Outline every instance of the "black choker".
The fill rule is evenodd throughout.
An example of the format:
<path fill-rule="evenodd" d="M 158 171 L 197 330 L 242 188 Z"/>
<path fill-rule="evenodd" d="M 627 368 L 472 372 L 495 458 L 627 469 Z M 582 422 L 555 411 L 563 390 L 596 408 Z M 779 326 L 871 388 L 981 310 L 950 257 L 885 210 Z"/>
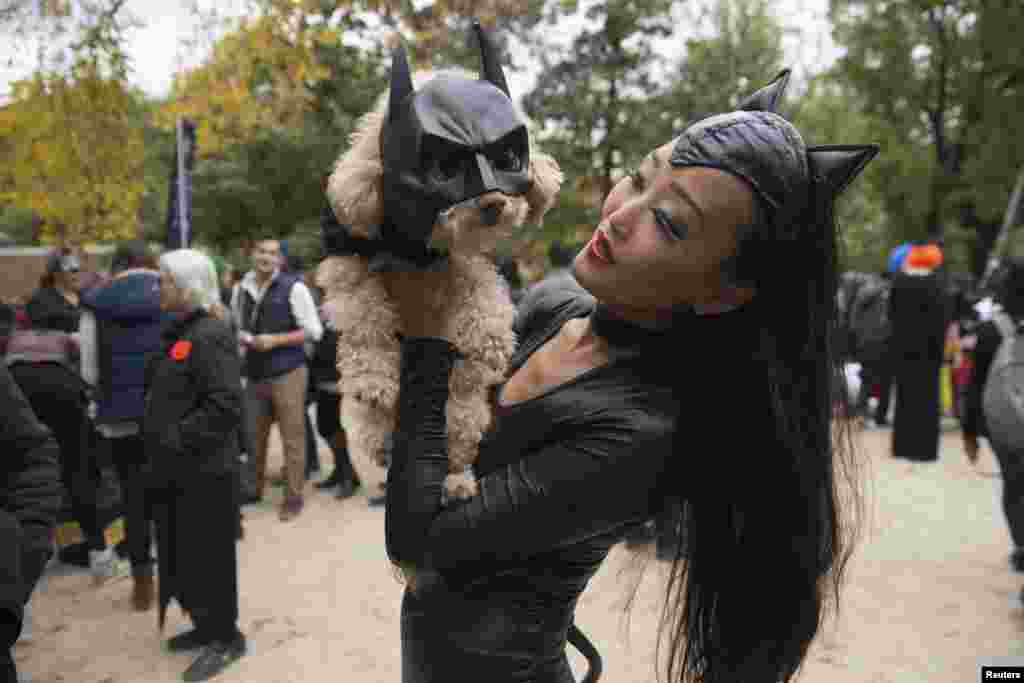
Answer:
<path fill-rule="evenodd" d="M 629 348 L 643 345 L 663 343 L 671 338 L 675 325 L 671 327 L 658 329 L 646 328 L 618 317 L 611 313 L 605 305 L 598 304 L 590 318 L 593 331 L 596 335 L 608 341 L 611 346 L 619 348 Z"/>

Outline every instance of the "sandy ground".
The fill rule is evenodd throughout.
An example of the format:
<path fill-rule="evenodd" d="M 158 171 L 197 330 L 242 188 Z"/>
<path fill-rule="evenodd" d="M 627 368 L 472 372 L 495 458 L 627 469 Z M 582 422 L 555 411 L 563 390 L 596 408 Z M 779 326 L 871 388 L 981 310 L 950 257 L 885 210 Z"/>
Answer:
<path fill-rule="evenodd" d="M 955 431 L 944 434 L 940 463 L 915 465 L 888 458 L 889 430 L 863 432 L 859 439 L 868 517 L 843 597 L 841 614 L 823 629 L 799 680 L 862 683 L 902 682 L 955 683 L 979 680 L 980 663 L 1024 663 L 1024 610 L 1017 599 L 1024 577 L 1011 573 L 1007 560 L 1010 543 L 998 499 L 1001 484 L 995 459 L 985 449 L 977 469 L 967 463 Z M 342 502 L 310 488 L 306 513 L 293 523 L 281 524 L 275 514 L 280 488 L 263 505 L 246 507 L 246 537 L 240 546 L 241 624 L 249 639 L 249 654 L 215 680 L 225 683 L 287 683 L 305 681 L 399 682 L 399 587 L 391 575 L 383 547 L 384 509 L 367 507 L 365 494 Z M 55 568 L 48 573 L 32 601 L 33 636 L 14 650 L 19 667 L 33 683 L 113 683 L 178 681 L 192 659 L 163 652 L 155 611 L 138 614 L 129 609 L 130 579 L 118 580 L 94 589 L 87 574 Z M 617 546 L 582 598 L 576 621 L 603 652 L 606 682 L 629 683 L 655 682 L 654 646 L 665 569 L 655 561 L 648 566 L 628 620 L 623 607 L 637 578 L 634 552 Z M 186 619 L 172 606 L 165 637 L 186 628 Z M 577 672 L 582 672 L 581 661 L 570 648 Z M 757 566 L 751 566 L 750 580 L 758 581 Z M 381 477 L 379 472 L 363 471 L 364 478 Z"/>

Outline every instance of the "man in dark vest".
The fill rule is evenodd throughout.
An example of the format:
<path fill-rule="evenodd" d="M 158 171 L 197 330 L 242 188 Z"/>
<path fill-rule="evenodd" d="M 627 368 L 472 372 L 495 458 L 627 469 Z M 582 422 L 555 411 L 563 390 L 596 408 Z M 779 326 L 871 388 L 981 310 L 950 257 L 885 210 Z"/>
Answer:
<path fill-rule="evenodd" d="M 304 500 L 306 445 L 305 401 L 308 383 L 308 371 L 305 343 L 319 341 L 323 332 L 316 305 L 310 292 L 299 275 L 282 271 L 280 241 L 273 239 L 264 239 L 255 243 L 252 255 L 253 269 L 244 276 L 232 299 L 232 309 L 239 332 L 239 340 L 245 352 L 246 399 L 255 453 L 250 455 L 250 462 L 255 469 L 257 496 L 262 496 L 266 481 L 268 437 L 272 423 L 277 422 L 284 452 L 286 492 L 280 515 L 281 521 L 290 521 L 301 513 Z"/>
<path fill-rule="evenodd" d="M 146 483 L 144 471 L 147 463 L 141 430 L 141 421 L 144 413 L 145 369 L 148 358 L 161 350 L 160 330 L 163 318 L 159 302 L 159 271 L 144 242 L 131 241 L 119 245 L 115 252 L 111 268 L 113 279 L 107 284 L 90 291 L 82 300 L 84 310 L 80 326 L 82 350 L 82 375 L 87 382 L 97 388 L 95 421 L 99 432 L 110 444 L 112 458 L 121 486 L 127 544 L 134 585 L 132 600 L 135 610 L 146 611 L 152 606 L 154 599 L 151 517 L 145 496 Z"/>

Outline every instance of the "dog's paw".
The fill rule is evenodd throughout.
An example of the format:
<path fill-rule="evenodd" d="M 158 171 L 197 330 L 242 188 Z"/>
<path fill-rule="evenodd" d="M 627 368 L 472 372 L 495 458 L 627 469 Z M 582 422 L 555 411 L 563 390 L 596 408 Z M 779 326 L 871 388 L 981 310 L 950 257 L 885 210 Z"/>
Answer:
<path fill-rule="evenodd" d="M 454 473 L 448 475 L 445 480 L 445 491 L 447 500 L 467 500 L 477 495 L 478 491 L 478 483 L 475 477 L 471 471 L 467 470 L 462 472 Z"/>

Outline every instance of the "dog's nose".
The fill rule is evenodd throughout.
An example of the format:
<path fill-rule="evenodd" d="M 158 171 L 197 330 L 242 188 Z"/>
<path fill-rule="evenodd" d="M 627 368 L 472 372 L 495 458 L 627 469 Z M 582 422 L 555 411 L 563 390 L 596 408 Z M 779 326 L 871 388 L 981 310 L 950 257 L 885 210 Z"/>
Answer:
<path fill-rule="evenodd" d="M 487 225 L 492 226 L 497 223 L 503 211 L 506 204 L 506 199 L 502 196 L 494 194 L 482 197 L 479 204 L 482 221 Z"/>

